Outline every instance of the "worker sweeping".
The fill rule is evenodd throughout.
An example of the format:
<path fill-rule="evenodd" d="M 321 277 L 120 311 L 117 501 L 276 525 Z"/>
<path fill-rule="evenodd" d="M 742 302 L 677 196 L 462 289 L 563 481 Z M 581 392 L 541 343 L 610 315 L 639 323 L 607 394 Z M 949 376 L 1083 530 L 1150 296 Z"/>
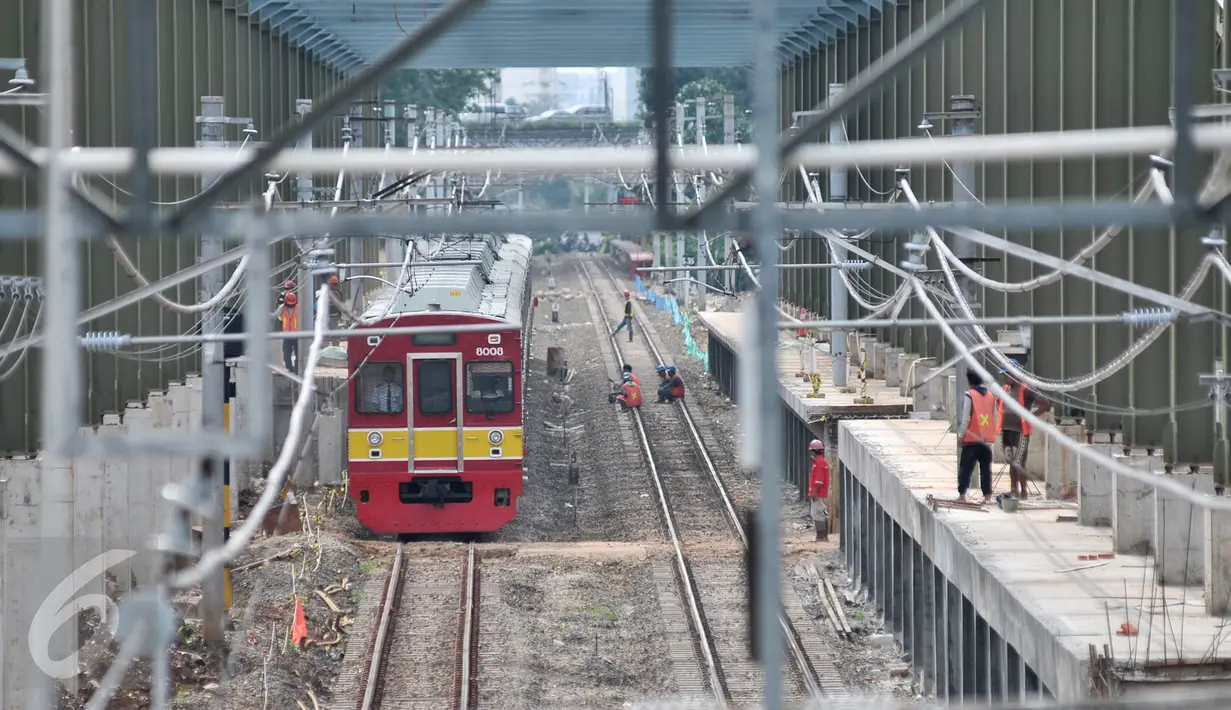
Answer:
<path fill-rule="evenodd" d="M 682 378 L 678 373 L 675 366 L 667 366 L 658 391 L 658 403 L 668 403 L 677 400 L 683 400 L 685 396 L 685 387 Z"/>
<path fill-rule="evenodd" d="M 635 382 L 631 373 L 625 372 L 622 377 L 622 383 L 619 391 L 611 393 L 608 398 L 609 403 L 619 403 L 622 411 L 640 407 L 643 401 L 642 394 L 639 384 Z"/>
<path fill-rule="evenodd" d="M 993 456 L 992 446 L 996 436 L 996 398 L 984 385 L 979 375 L 972 370 L 967 370 L 969 388 L 962 398 L 956 431 L 959 435 L 960 449 L 958 472 L 958 502 L 967 503 L 967 493 L 976 464 L 980 470 L 980 485 L 984 497 L 983 504 L 992 502 L 992 483 L 991 468 Z"/>
<path fill-rule="evenodd" d="M 810 512 L 816 532 L 816 541 L 827 541 L 829 529 L 828 503 L 830 471 L 825 455 L 824 444 L 819 440 L 813 439 L 809 445 L 809 452 L 812 459 L 809 484 Z"/>
<path fill-rule="evenodd" d="M 613 337 L 621 330 L 627 327 L 628 331 L 628 342 L 633 342 L 633 307 L 631 301 L 631 295 L 629 290 L 625 289 L 623 293 L 625 300 L 622 320 L 615 330 L 611 334 Z"/>
<path fill-rule="evenodd" d="M 1023 500 L 1028 497 L 1029 474 L 1026 468 L 1028 448 L 1032 431 L 1031 425 L 1015 412 L 1005 408 L 1003 402 L 998 402 L 996 419 L 1006 460 L 1009 465 L 1009 470 L 1013 495 Z M 1000 370 L 1004 377 L 1003 391 L 1036 416 L 1041 416 L 1052 409 L 1050 401 L 1015 378 L 1010 372 L 1009 367 Z M 1011 358 L 1009 362 L 1015 368 L 1020 368 L 1020 364 Z"/>
<path fill-rule="evenodd" d="M 272 315 L 279 320 L 283 332 L 293 332 L 299 330 L 299 311 L 296 293 L 286 293 L 283 302 Z M 297 373 L 298 342 L 293 338 L 288 337 L 283 339 L 282 345 L 285 369 L 293 373 Z"/>

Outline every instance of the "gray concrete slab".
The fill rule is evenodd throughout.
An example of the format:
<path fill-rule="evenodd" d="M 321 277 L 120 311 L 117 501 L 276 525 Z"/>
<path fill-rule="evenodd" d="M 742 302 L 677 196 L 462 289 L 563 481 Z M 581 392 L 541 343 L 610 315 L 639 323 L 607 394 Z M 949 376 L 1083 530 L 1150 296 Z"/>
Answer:
<path fill-rule="evenodd" d="M 1089 644 L 1110 646 L 1121 667 L 1132 656 L 1135 669 L 1178 657 L 1201 659 L 1218 640 L 1223 621 L 1206 615 L 1202 587 L 1157 587 L 1148 573 L 1155 563 L 1151 557 L 1121 553 L 1105 559 L 1083 560 L 1078 556 L 1112 555 L 1112 529 L 1057 522 L 1057 515 L 1073 513 L 1056 507 L 1007 514 L 993 506 L 981 511 L 930 507 L 926 498 L 953 499 L 956 476 L 955 440 L 944 422 L 907 420 L 843 421 L 839 428 L 839 454 L 846 473 L 915 542 L 946 581 L 971 602 L 977 614 L 1061 702 L 1089 697 Z M 1108 631 L 1127 620 L 1140 630 L 1137 637 L 1118 636 Z M 1182 641 L 1168 630 L 1185 625 Z M 1152 636 L 1154 644 L 1142 642 Z"/>

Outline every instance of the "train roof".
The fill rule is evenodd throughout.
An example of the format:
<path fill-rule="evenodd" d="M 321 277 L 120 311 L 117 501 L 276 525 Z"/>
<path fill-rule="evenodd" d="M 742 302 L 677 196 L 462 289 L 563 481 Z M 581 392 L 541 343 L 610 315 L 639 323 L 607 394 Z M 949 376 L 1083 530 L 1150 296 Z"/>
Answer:
<path fill-rule="evenodd" d="M 652 259 L 653 255 L 638 244 L 630 242 L 626 240 L 613 240 L 610 244 L 612 248 L 616 248 L 628 254 L 631 258 L 635 258 L 643 260 L 648 259 Z"/>
<path fill-rule="evenodd" d="M 407 277 L 399 287 L 387 286 L 381 290 L 360 317 L 360 325 L 370 325 L 382 320 L 412 313 L 439 311 L 480 315 L 505 320 L 517 326 L 521 325 L 520 306 L 527 280 L 533 246 L 530 238 L 520 235 L 449 235 L 442 238 L 415 239 L 410 246 L 416 250 Z M 399 277 L 396 269 L 392 277 Z M 448 262 L 436 265 L 432 262 Z"/>

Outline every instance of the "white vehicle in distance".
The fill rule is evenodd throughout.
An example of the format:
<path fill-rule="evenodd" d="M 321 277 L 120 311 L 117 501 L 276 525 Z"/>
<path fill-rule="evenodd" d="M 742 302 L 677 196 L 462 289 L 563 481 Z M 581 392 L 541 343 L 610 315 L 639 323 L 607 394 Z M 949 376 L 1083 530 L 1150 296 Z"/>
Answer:
<path fill-rule="evenodd" d="M 487 123 L 499 121 L 521 121 L 526 119 L 526 112 L 524 106 L 499 103 L 476 107 L 477 111 L 464 113 L 459 116 L 460 121 L 468 123 Z"/>
<path fill-rule="evenodd" d="M 601 105 L 576 105 L 565 109 L 557 109 L 549 110 L 529 119 L 528 122 L 575 123 L 587 122 L 602 123 L 612 123 L 612 113 L 605 107 Z"/>

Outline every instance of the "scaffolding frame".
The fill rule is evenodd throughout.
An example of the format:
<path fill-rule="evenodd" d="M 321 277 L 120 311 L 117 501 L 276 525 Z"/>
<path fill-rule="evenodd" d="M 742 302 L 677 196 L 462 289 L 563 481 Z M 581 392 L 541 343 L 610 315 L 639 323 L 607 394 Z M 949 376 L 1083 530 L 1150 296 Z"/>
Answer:
<path fill-rule="evenodd" d="M 479 155 L 445 151 L 424 152 L 416 163 L 403 154 L 381 159 L 371 150 L 286 153 L 304 135 L 458 25 L 483 4 L 484 0 L 452 0 L 425 24 L 277 133 L 261 148 L 237 156 L 199 149 L 153 148 L 148 138 L 155 135 L 154 101 L 138 102 L 131 132 L 140 142 L 131 149 L 71 149 L 75 3 L 70 0 L 43 0 L 42 20 L 47 90 L 45 117 L 47 147 L 34 150 L 6 131 L 0 133 L 1 172 L 41 178 L 43 210 L 0 213 L 0 230 L 7 239 L 42 235 L 47 277 L 58 285 L 48 290 L 41 399 L 45 454 L 57 459 L 80 452 L 81 347 L 77 330 L 81 316 L 80 241 L 99 234 L 158 234 L 167 239 L 206 232 L 248 236 L 247 248 L 234 250 L 222 263 L 255 253 L 284 234 L 338 236 L 406 231 L 518 231 L 565 223 L 572 229 L 665 232 L 697 229 L 752 232 L 764 260 L 755 331 L 747 356 L 753 363 L 771 363 L 777 339 L 778 241 L 783 229 L 910 228 L 928 225 L 995 228 L 1107 224 L 1202 228 L 1231 217 L 1225 202 L 1203 208 L 1197 201 L 1199 152 L 1231 147 L 1231 128 L 1193 125 L 1194 84 L 1198 74 L 1194 39 L 1202 26 L 1194 2 L 1172 0 L 1174 126 L 1042 136 L 1008 136 L 926 141 L 899 140 L 840 148 L 804 145 L 897 77 L 903 69 L 980 13 L 989 0 L 961 0 L 913 34 L 818 108 L 799 129 L 780 139 L 769 130 L 758 131 L 756 151 L 691 154 L 670 149 L 672 25 L 677 20 L 670 0 L 651 0 L 653 150 L 485 151 Z M 654 180 L 656 209 L 624 215 L 464 215 L 455 218 L 352 215 L 217 213 L 218 198 L 239 182 L 274 166 L 280 170 L 346 169 L 355 173 L 378 172 L 396 159 L 417 169 L 467 169 L 480 163 L 527 171 L 580 170 L 621 165 L 666 177 L 675 169 L 735 170 L 735 176 L 701 206 L 681 215 L 669 206 L 670 179 Z M 783 210 L 767 199 L 745 213 L 728 214 L 720 207 L 749 185 L 765 196 L 775 192 L 781 168 L 795 166 L 922 163 L 973 157 L 989 160 L 1021 158 L 1032 157 L 1171 151 L 1175 164 L 1175 201 L 1171 206 L 1113 203 L 1096 206 L 1018 204 L 909 210 Z M 759 126 L 773 126 L 778 116 L 778 73 L 782 57 L 775 38 L 776 1 L 751 2 L 756 27 L 753 113 Z M 780 559 L 778 483 L 783 465 L 781 448 L 769 444 L 748 459 L 757 462 L 764 492 L 755 553 L 761 569 L 776 570 Z M 127 172 L 141 197 L 125 214 L 91 202 L 70 184 L 75 173 Z M 159 212 L 149 202 L 152 175 L 222 173 L 209 187 L 177 209 Z M 759 428 L 747 438 L 762 442 L 779 442 L 783 429 L 773 368 L 763 365 L 759 396 L 752 405 Z M 128 441 L 128 453 L 253 453 L 239 437 L 185 438 L 180 443 Z M 758 623 L 755 645 L 766 672 L 766 708 L 780 708 L 781 631 L 775 623 Z M 128 13 L 126 42 L 132 57 L 151 57 L 156 39 L 137 2 Z M 757 619 L 775 619 L 780 581 L 777 573 L 756 577 Z M 143 96 L 154 96 L 156 77 L 148 62 L 131 61 L 130 82 Z M 64 509 L 43 505 L 41 526 L 45 544 L 65 527 Z M 43 571 L 49 581 L 69 573 L 63 557 L 47 546 Z M 40 676 L 35 684 L 34 707 L 53 707 L 49 678 Z M 64 495 L 53 476 L 42 481 L 43 501 Z M 248 318 L 249 338 L 266 339 L 261 318 Z M 256 284 L 269 277 L 268 261 L 247 275 Z M 154 693 L 155 707 L 167 700 Z"/>

